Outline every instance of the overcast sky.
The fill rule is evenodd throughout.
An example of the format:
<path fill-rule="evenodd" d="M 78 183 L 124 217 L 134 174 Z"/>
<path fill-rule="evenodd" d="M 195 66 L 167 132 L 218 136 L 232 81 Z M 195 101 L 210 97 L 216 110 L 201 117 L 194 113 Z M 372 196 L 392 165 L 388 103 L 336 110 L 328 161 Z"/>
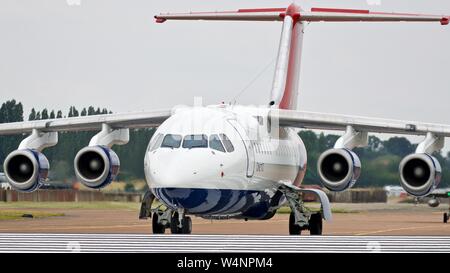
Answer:
<path fill-rule="evenodd" d="M 262 71 L 261 76 L 238 98 L 237 103 L 259 105 L 268 103 L 281 27 L 280 22 L 208 22 L 202 21 L 154 23 L 153 16 L 160 12 L 200 11 L 260 7 L 285 7 L 290 1 L 249 1 L 126 0 L 1 0 L 0 6 L 0 101 L 14 98 L 25 104 L 26 117 L 31 107 L 68 110 L 70 105 L 81 107 L 91 105 L 102 107 L 118 112 L 165 108 L 180 104 L 192 105 L 194 96 L 202 96 L 206 105 L 231 101 Z M 437 23 L 313 23 L 306 27 L 304 43 L 299 104 L 302 110 L 413 120 L 450 124 L 450 51 L 450 26 L 444 27 Z M 450 14 L 450 0 L 413 1 L 409 0 L 322 0 L 318 1 L 296 1 L 306 9 L 313 6 L 370 9 L 374 10 Z"/>

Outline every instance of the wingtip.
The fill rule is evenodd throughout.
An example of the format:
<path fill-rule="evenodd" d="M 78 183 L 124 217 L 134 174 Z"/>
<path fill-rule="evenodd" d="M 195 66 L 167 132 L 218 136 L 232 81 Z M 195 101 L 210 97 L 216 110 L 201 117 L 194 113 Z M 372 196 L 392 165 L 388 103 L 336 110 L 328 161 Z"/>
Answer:
<path fill-rule="evenodd" d="M 164 23 L 167 19 L 159 17 L 160 16 L 156 15 L 153 17 L 155 18 L 155 22 L 158 23 Z"/>
<path fill-rule="evenodd" d="M 450 16 L 448 17 L 443 17 L 440 22 L 441 22 L 441 25 L 448 25 L 450 20 Z"/>

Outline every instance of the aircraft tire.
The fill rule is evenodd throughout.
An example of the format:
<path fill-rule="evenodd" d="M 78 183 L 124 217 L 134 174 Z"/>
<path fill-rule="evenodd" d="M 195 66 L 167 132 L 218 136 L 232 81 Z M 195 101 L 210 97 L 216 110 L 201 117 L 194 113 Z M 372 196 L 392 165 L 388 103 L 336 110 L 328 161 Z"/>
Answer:
<path fill-rule="evenodd" d="M 192 230 L 192 221 L 190 217 L 184 217 L 182 221 L 183 221 L 181 231 L 182 234 L 191 234 Z"/>
<path fill-rule="evenodd" d="M 164 234 L 165 232 L 165 226 L 159 223 L 158 222 L 159 215 L 157 213 L 153 213 L 152 218 L 152 230 L 153 234 Z"/>
<path fill-rule="evenodd" d="M 178 226 L 179 219 L 178 214 L 178 212 L 174 212 L 171 219 L 170 225 L 171 233 L 174 234 L 180 234 L 181 232 L 181 230 Z"/>
<path fill-rule="evenodd" d="M 443 223 L 447 223 L 449 218 L 449 215 L 446 213 L 444 213 L 443 218 Z"/>
<path fill-rule="evenodd" d="M 322 227 L 323 229 L 322 217 L 321 213 L 314 213 L 316 214 L 312 214 L 310 218 L 309 223 L 310 234 L 313 235 L 322 235 Z"/>
<path fill-rule="evenodd" d="M 289 234 L 292 235 L 301 235 L 301 227 L 295 224 L 295 217 L 294 212 L 291 212 L 289 218 Z"/>

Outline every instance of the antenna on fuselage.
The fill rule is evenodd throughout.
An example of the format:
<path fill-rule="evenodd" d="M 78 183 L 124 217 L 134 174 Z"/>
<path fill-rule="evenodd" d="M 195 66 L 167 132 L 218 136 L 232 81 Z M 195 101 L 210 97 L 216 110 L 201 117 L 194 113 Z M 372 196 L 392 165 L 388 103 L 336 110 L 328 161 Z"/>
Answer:
<path fill-rule="evenodd" d="M 268 68 L 272 66 L 276 58 L 276 56 L 274 56 L 269 63 L 268 63 L 243 87 L 231 100 L 232 102 L 233 100 L 233 105 L 235 105 L 237 101 L 238 96 L 239 97 L 249 89 L 268 69 Z"/>

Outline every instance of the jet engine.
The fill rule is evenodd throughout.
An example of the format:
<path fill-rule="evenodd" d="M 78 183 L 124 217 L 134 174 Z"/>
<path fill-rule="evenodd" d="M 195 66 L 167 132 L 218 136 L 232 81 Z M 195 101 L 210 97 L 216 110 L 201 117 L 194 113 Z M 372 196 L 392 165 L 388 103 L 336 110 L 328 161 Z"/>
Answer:
<path fill-rule="evenodd" d="M 430 155 L 425 153 L 414 153 L 416 154 L 411 154 L 402 159 L 399 166 L 401 181 L 401 185 L 405 191 L 414 196 L 419 197 L 425 196 L 437 187 L 441 179 L 441 166 L 437 159 Z"/>
<path fill-rule="evenodd" d="M 90 188 L 97 189 L 105 187 L 113 181 L 119 173 L 120 161 L 116 153 L 108 147 L 98 145 L 100 146 L 89 146 L 82 149 L 76 155 L 74 162 L 74 167 L 77 178 L 86 186 Z"/>
<path fill-rule="evenodd" d="M 351 150 L 343 148 L 337 149 L 330 149 L 321 154 L 318 160 L 318 173 L 322 181 L 322 184 L 328 189 L 332 191 L 342 191 L 352 187 L 356 182 L 360 175 L 361 163 L 358 156 Z"/>
<path fill-rule="evenodd" d="M 46 157 L 41 153 L 33 149 L 22 149 L 11 152 L 4 161 L 4 173 L 7 180 L 13 189 L 23 192 L 31 192 L 38 189 L 47 178 L 49 169 L 49 163 Z"/>

